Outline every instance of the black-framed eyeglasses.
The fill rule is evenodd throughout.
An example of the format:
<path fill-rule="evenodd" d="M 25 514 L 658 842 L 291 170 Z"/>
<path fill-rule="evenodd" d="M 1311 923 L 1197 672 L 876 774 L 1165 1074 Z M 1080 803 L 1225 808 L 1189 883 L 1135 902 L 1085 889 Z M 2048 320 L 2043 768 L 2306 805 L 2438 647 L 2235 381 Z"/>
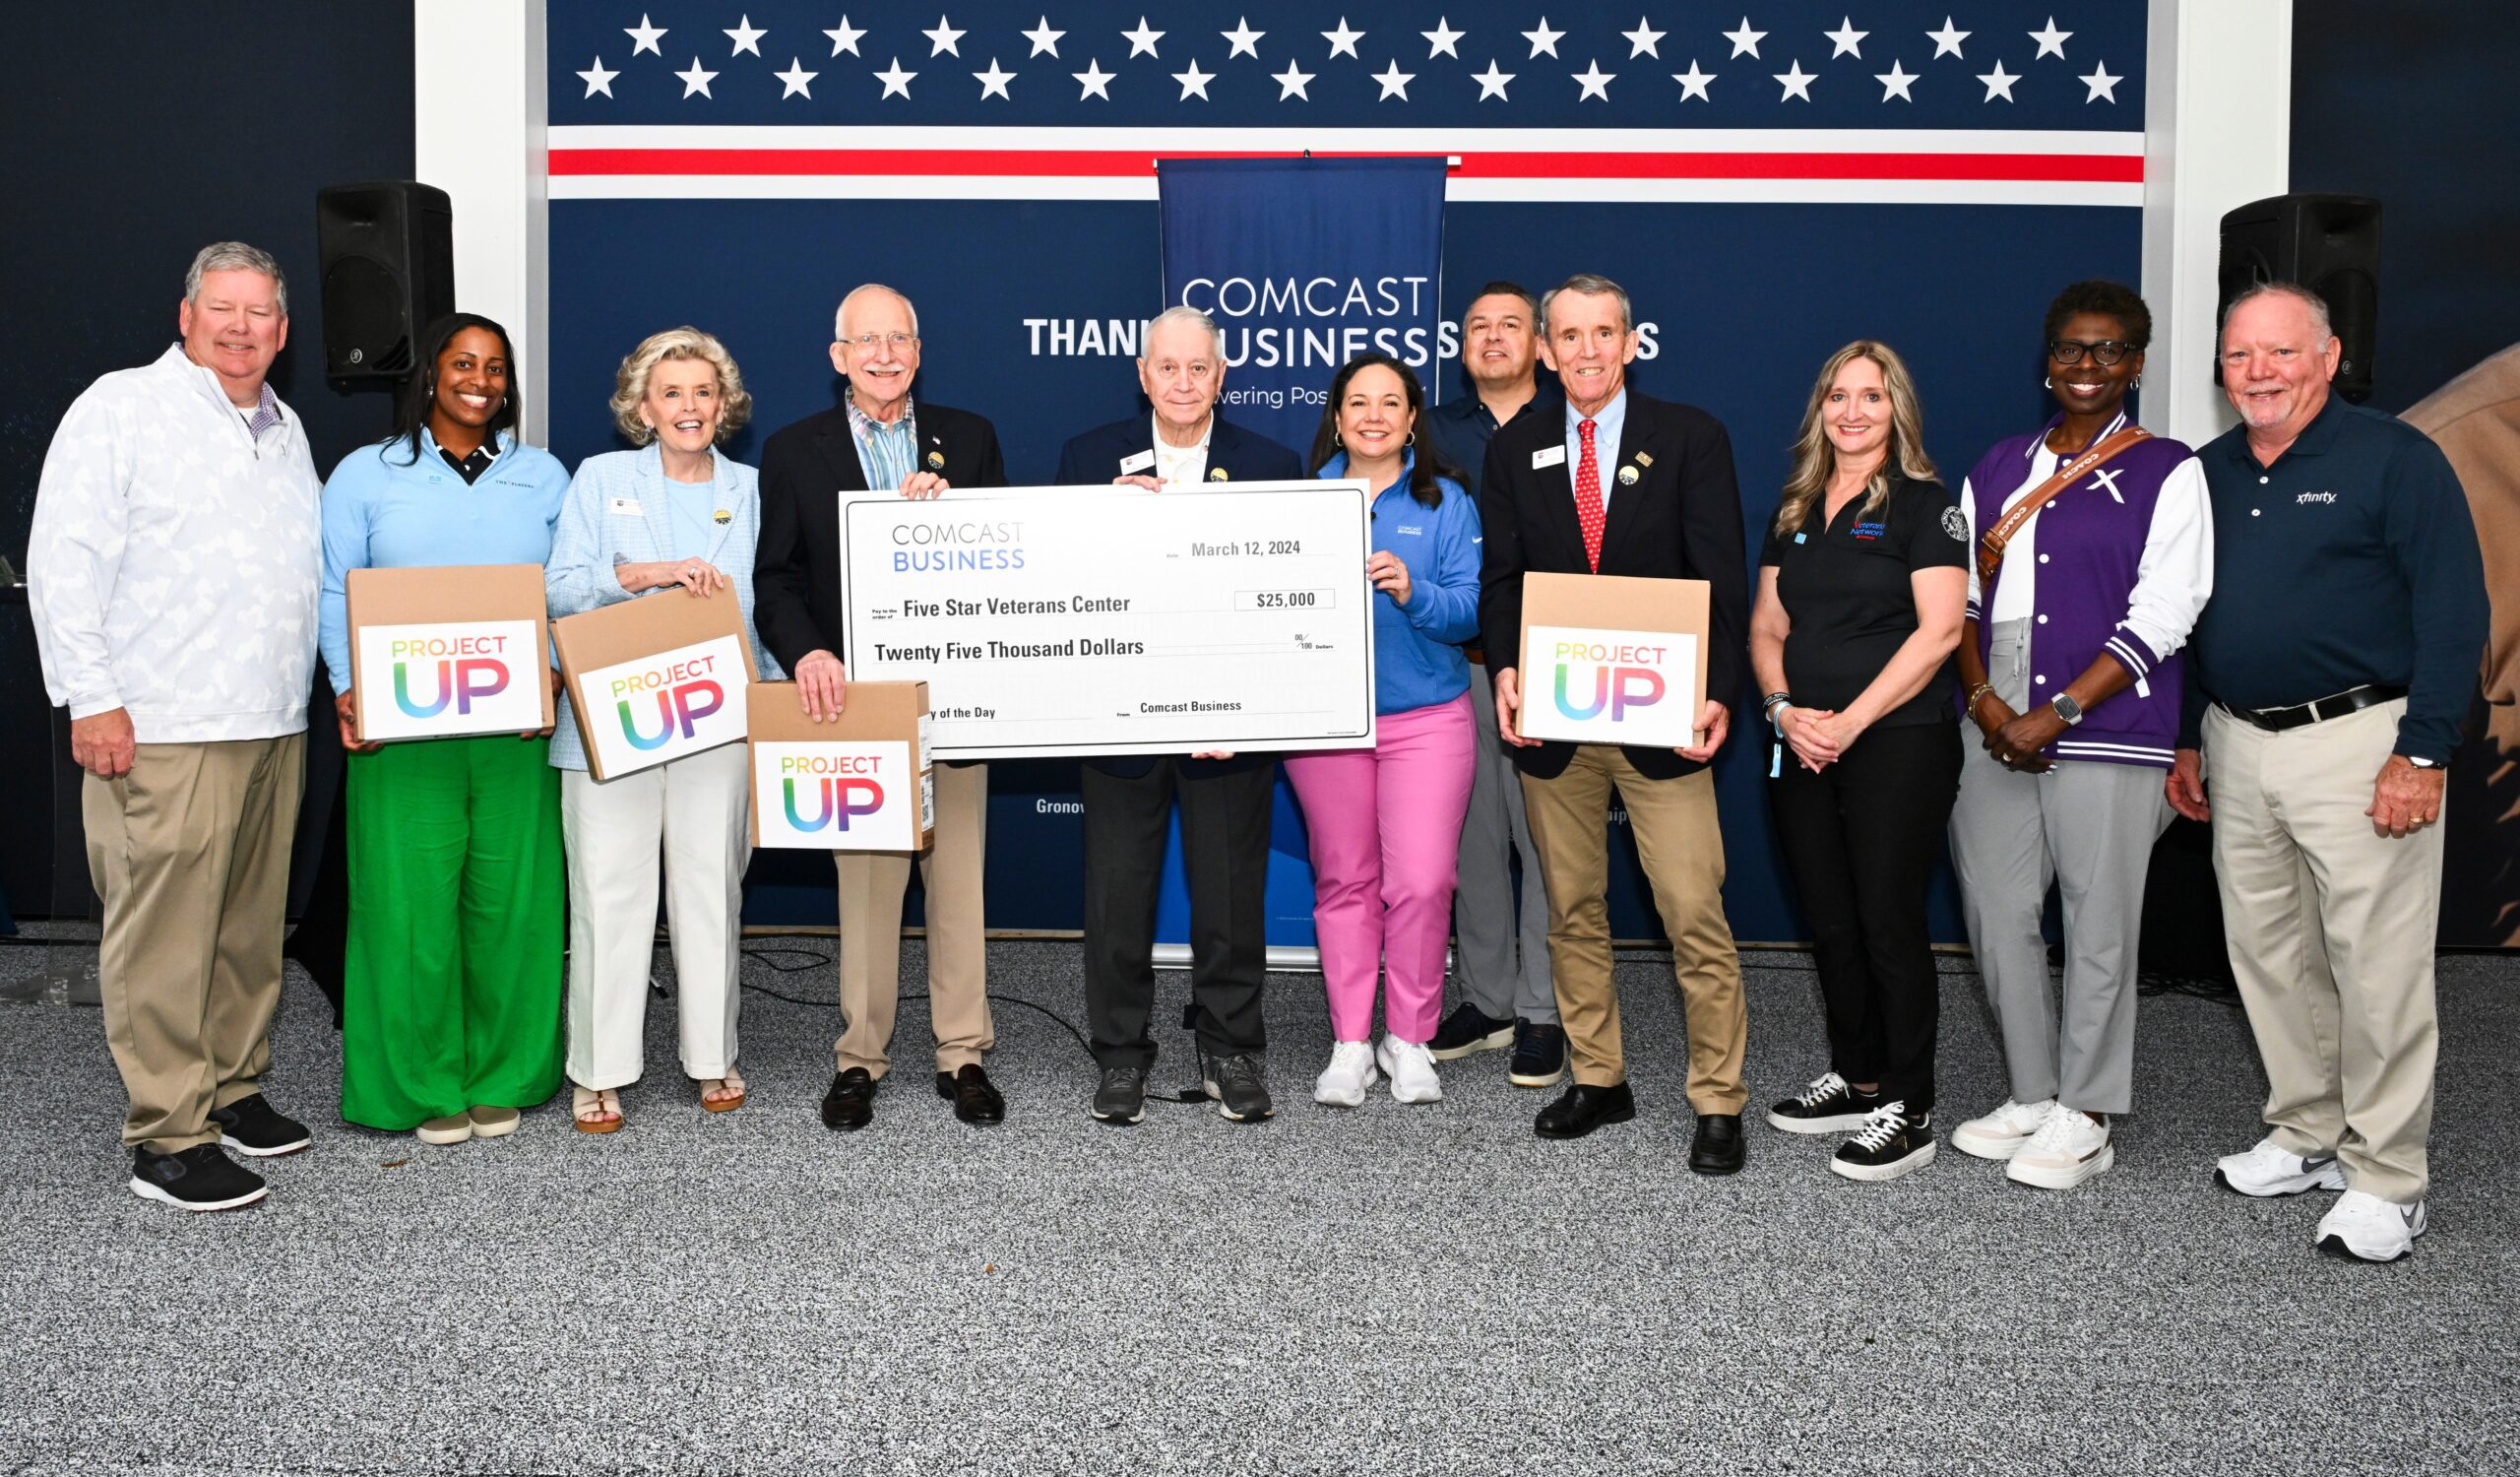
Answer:
<path fill-rule="evenodd" d="M 2064 339 L 2050 340 L 2048 347 L 2050 355 L 2058 364 L 2071 365 L 2080 362 L 2085 353 L 2089 353 L 2095 363 L 2104 366 L 2112 366 L 2121 361 L 2133 347 L 2125 341 L 2117 340 L 2087 342 Z"/>

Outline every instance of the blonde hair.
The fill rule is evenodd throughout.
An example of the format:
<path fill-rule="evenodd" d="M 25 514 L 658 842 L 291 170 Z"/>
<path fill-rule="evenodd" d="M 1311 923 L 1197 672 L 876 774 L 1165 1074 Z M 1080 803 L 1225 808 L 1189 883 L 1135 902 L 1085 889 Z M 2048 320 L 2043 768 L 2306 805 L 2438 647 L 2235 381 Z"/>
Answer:
<path fill-rule="evenodd" d="M 649 336 L 623 359 L 616 373 L 615 388 L 609 403 L 616 426 L 634 446 L 645 447 L 658 437 L 655 428 L 642 421 L 639 413 L 654 367 L 666 360 L 702 360 L 715 370 L 722 411 L 714 441 L 722 443 L 749 420 L 753 399 L 743 387 L 740 371 L 723 344 L 712 335 L 685 325 Z"/>
<path fill-rule="evenodd" d="M 1879 369 L 1892 412 L 1890 448 L 1869 482 L 1860 516 L 1876 515 L 1888 499 L 1892 466 L 1912 481 L 1933 481 L 1939 477 L 1922 444 L 1921 404 L 1910 372 L 1897 353 L 1878 341 L 1856 341 L 1839 350 L 1822 366 L 1809 397 L 1793 449 L 1793 470 L 1787 481 L 1774 525 L 1780 533 L 1800 529 L 1814 503 L 1822 498 L 1837 456 L 1823 424 L 1826 400 L 1840 372 L 1857 357 L 1870 359 Z"/>

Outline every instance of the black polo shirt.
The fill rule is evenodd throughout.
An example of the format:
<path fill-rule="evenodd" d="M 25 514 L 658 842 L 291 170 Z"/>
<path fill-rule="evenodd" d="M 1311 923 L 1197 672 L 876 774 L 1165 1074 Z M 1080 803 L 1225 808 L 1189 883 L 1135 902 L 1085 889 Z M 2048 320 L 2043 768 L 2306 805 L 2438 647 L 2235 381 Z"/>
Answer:
<path fill-rule="evenodd" d="M 1851 498 L 1833 523 L 1823 524 L 1825 499 L 1815 499 L 1802 527 L 1788 533 L 1771 528 L 1760 561 L 1778 568 L 1778 594 L 1791 623 L 1784 654 L 1787 685 L 1796 706 L 1843 711 L 1860 695 L 1919 625 L 1912 573 L 1922 568 L 1965 568 L 1969 549 L 1966 521 L 1949 491 L 1938 482 L 1914 481 L 1894 475 L 1888 499 L 1878 514 L 1864 514 L 1865 496 Z M 1875 728 L 1955 722 L 1956 674 L 1947 660 L 1918 694 L 1876 720 Z"/>
<path fill-rule="evenodd" d="M 2237 425 L 2200 450 L 2215 526 L 2214 588 L 2189 641 L 2194 667 L 2181 744 L 2193 746 L 2202 697 L 2244 708 L 2290 707 L 2368 683 L 2410 688 L 2395 752 L 2447 762 L 2456 748 L 2486 647 L 2488 611 L 2480 548 L 2469 504 L 2448 460 L 2426 436 L 2402 420 L 2332 397 L 2273 466 L 2260 466 Z"/>
<path fill-rule="evenodd" d="M 1461 472 L 1464 484 L 1476 503 L 1480 495 L 1486 450 L 1499 423 L 1474 389 L 1461 397 L 1429 408 L 1422 418 L 1421 429 L 1442 456 Z M 1538 383 L 1534 396 L 1507 422 L 1533 413 L 1536 408 L 1554 407 L 1560 400 L 1553 383 Z"/>

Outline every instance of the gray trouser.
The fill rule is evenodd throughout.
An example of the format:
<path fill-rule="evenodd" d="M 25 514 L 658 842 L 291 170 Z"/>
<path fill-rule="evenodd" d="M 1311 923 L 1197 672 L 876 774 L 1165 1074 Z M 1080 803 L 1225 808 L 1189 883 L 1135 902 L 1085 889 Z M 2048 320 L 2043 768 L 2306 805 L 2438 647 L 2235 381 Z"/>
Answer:
<path fill-rule="evenodd" d="M 1516 768 L 1497 732 L 1493 693 L 1486 668 L 1472 664 L 1470 688 L 1479 732 L 1472 792 L 1460 841 L 1454 916 L 1457 972 L 1466 998 L 1488 1017 L 1556 1024 L 1558 1016 L 1547 948 L 1547 898 L 1526 817 L 1524 799 Z M 1509 855 L 1521 857 L 1523 884 L 1518 930 Z"/>
<path fill-rule="evenodd" d="M 2001 1035 L 2013 1101 L 2032 1104 L 2054 1096 L 2069 1108 L 2115 1115 L 2129 1109 L 2143 893 L 2152 848 L 2171 818 L 2161 768 L 2088 761 L 2057 762 L 2042 775 L 2013 772 L 1984 751 L 1975 724 L 1963 724 L 1966 754 L 1951 828 L 1952 851 L 1971 943 Z M 2014 620 L 1993 626 L 1987 673 L 1998 697 L 2018 711 L 2026 700 L 2027 622 Z M 2061 891 L 2065 952 L 2061 1030 L 2040 925 L 2050 881 Z"/>

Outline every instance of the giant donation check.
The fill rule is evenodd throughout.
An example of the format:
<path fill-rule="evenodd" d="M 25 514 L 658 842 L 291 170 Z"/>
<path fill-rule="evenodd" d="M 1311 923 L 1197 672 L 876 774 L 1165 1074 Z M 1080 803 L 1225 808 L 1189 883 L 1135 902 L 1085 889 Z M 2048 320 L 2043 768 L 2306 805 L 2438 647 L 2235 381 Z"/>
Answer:
<path fill-rule="evenodd" d="M 851 679 L 927 681 L 937 758 L 1369 747 L 1374 742 L 1368 512 L 1361 482 L 1217 483 L 1158 492 L 1120 486 L 958 490 L 931 501 L 843 492 L 840 523 L 847 597 L 845 661 Z"/>

